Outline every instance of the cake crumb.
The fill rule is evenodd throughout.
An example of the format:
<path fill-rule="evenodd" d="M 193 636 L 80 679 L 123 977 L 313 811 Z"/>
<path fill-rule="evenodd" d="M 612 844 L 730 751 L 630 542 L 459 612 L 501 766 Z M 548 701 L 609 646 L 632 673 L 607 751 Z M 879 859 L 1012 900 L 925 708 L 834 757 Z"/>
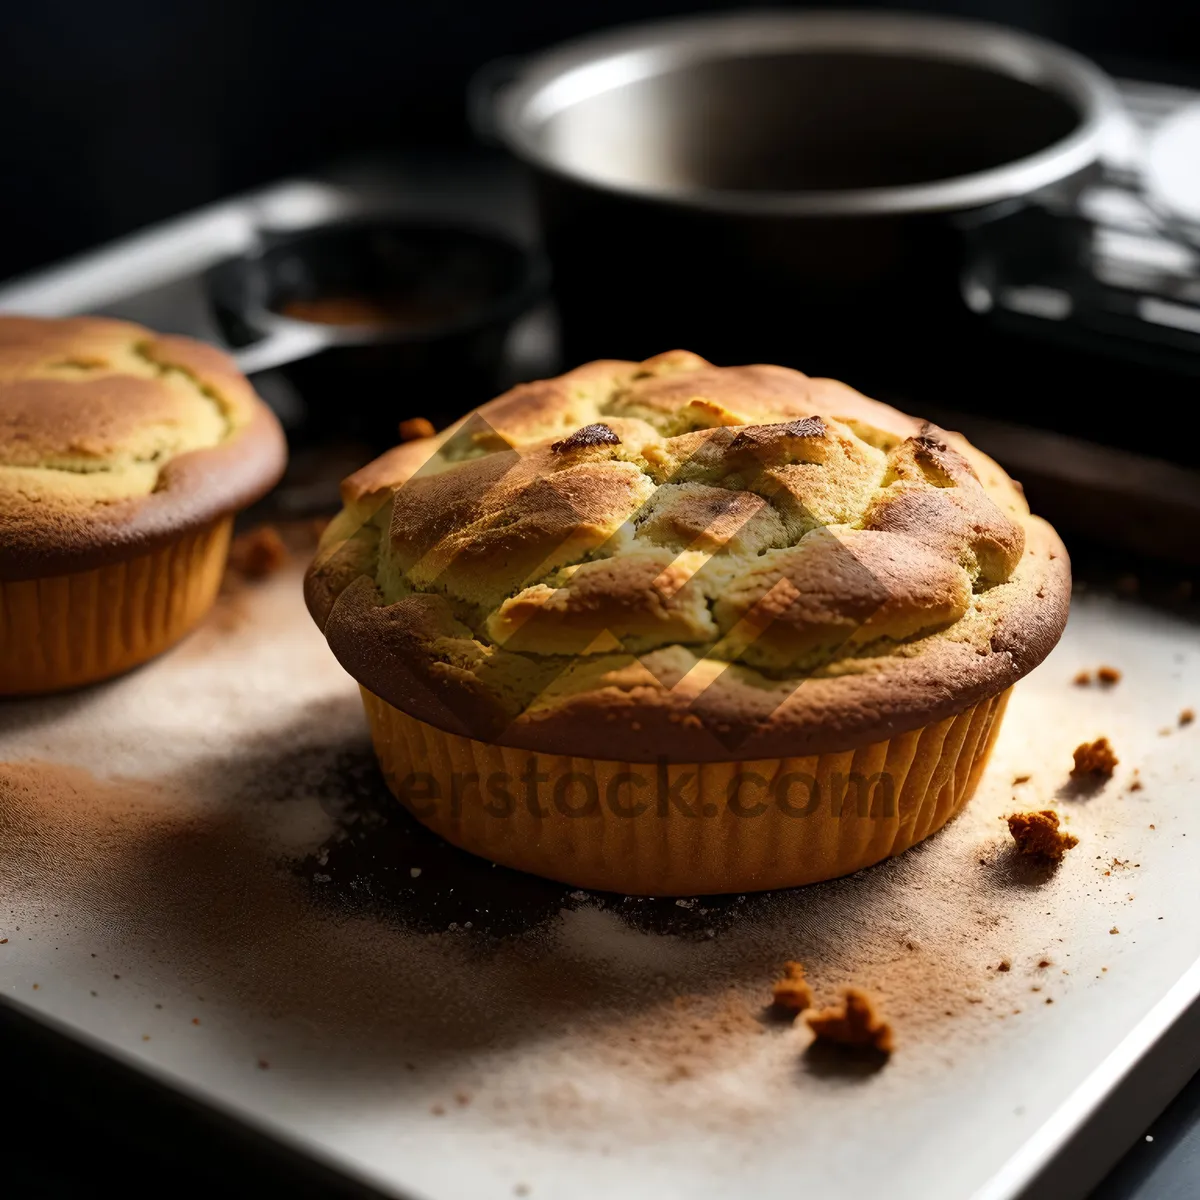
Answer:
<path fill-rule="evenodd" d="M 1041 959 L 1037 965 L 1039 969 L 1044 969 L 1049 967 L 1053 965 L 1050 959 Z"/>
<path fill-rule="evenodd" d="M 1182 710 L 1179 714 L 1178 719 L 1178 723 L 1181 727 L 1192 724 L 1195 720 L 1195 710 L 1189 707 Z"/>
<path fill-rule="evenodd" d="M 1120 681 L 1122 677 L 1122 672 L 1118 669 L 1108 665 L 1102 665 L 1097 669 L 1096 676 L 1098 682 L 1104 686 L 1110 686 L 1114 685 Z"/>
<path fill-rule="evenodd" d="M 289 560 L 289 553 L 276 526 L 267 524 L 259 526 L 236 537 L 230 545 L 227 567 L 248 581 L 260 581 L 279 571 Z"/>
<path fill-rule="evenodd" d="M 445 1115 L 445 1109 L 443 1105 L 439 1103 L 436 1103 L 430 1106 L 430 1113 L 435 1116 L 441 1116 Z"/>
<path fill-rule="evenodd" d="M 1019 853 L 1053 862 L 1060 862 L 1067 850 L 1078 844 L 1078 837 L 1059 829 L 1059 817 L 1052 809 L 1012 814 L 1006 818 L 1009 830 Z"/>
<path fill-rule="evenodd" d="M 1109 930 L 1110 935 L 1116 935 L 1120 932 L 1118 927 L 1114 926 Z"/>
<path fill-rule="evenodd" d="M 1028 782 L 1031 778 L 1031 774 L 1021 774 L 1014 777 L 1012 781 L 1013 786 L 1017 786 Z"/>
<path fill-rule="evenodd" d="M 1090 671 L 1086 669 L 1081 669 L 1073 678 L 1074 685 L 1082 687 L 1091 685 L 1092 680 L 1092 676 Z"/>
<path fill-rule="evenodd" d="M 1071 777 L 1075 779 L 1098 778 L 1107 779 L 1111 777 L 1119 761 L 1106 737 L 1101 737 L 1093 742 L 1080 744 L 1073 752 L 1074 764 L 1070 772 Z"/>
<path fill-rule="evenodd" d="M 890 1025 L 881 1018 L 870 995 L 861 989 L 852 986 L 844 989 L 842 1003 L 806 1014 L 805 1020 L 818 1039 L 846 1046 L 872 1048 L 883 1054 L 891 1055 L 895 1047 L 893 1031 Z"/>
<path fill-rule="evenodd" d="M 399 422 L 398 429 L 398 434 L 401 442 L 405 442 L 433 437 L 436 432 L 434 425 L 425 417 L 412 417 Z"/>
<path fill-rule="evenodd" d="M 996 968 L 998 972 L 1009 972 L 1011 969 L 1011 962 L 1005 958 L 999 962 Z"/>
<path fill-rule="evenodd" d="M 813 1003 L 813 991 L 805 977 L 804 969 L 801 963 L 793 961 L 785 962 L 783 976 L 773 985 L 772 1002 L 776 1009 L 794 1016 L 811 1007 Z"/>

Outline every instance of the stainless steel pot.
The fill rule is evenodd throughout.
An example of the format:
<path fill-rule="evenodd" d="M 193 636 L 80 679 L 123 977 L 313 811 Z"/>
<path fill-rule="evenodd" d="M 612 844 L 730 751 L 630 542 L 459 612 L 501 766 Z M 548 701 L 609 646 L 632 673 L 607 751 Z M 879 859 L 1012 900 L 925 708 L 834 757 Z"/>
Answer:
<path fill-rule="evenodd" d="M 526 61 L 492 91 L 485 112 L 490 129 L 536 174 L 546 241 L 553 262 L 567 356 L 638 355 L 681 344 L 722 360 L 771 358 L 862 378 L 863 345 L 915 361 L 964 314 L 958 288 L 964 231 L 1054 189 L 1071 188 L 1093 172 L 1121 120 L 1117 92 L 1099 69 L 1067 50 L 1003 28 L 931 17 L 867 13 L 769 12 L 717 16 L 621 30 L 580 40 Z"/>

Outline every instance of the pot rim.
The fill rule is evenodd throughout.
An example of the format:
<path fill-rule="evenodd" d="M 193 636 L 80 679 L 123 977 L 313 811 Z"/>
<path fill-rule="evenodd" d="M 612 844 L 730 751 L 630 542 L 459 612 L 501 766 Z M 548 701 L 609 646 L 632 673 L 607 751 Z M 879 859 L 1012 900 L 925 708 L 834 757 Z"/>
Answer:
<path fill-rule="evenodd" d="M 821 10 L 805 12 L 769 11 L 725 14 L 630 26 L 570 41 L 526 60 L 513 79 L 496 90 L 492 103 L 493 128 L 499 140 L 521 159 L 545 172 L 598 191 L 720 213 L 815 216 L 900 215 L 974 209 L 1024 196 L 1069 178 L 1098 161 L 1122 124 L 1122 107 L 1114 84 L 1101 69 L 1080 55 L 1040 38 L 993 24 L 923 15 Z M 908 55 L 980 66 L 1057 94 L 1077 107 L 1080 122 L 1070 134 L 1038 152 L 987 170 L 925 183 L 890 187 L 815 191 L 744 191 L 685 186 L 658 186 L 611 179 L 564 164 L 542 146 L 537 135 L 551 117 L 582 100 L 661 73 L 712 59 L 775 53 L 786 50 L 838 50 Z"/>

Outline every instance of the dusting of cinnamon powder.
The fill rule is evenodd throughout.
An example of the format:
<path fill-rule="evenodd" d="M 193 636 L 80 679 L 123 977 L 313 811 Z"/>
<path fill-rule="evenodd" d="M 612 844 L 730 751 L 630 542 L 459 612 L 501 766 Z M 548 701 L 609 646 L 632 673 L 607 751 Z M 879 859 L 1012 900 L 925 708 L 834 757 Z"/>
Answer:
<path fill-rule="evenodd" d="M 774 1006 L 777 1010 L 795 1015 L 811 1007 L 813 1003 L 813 991 L 805 976 L 803 965 L 794 961 L 785 962 L 783 976 L 774 984 L 772 997 Z"/>
<path fill-rule="evenodd" d="M 1006 818 L 1010 832 L 1020 853 L 1054 862 L 1061 861 L 1066 851 L 1078 844 L 1078 837 L 1059 829 L 1059 817 L 1052 809 L 1012 814 Z"/>
<path fill-rule="evenodd" d="M 844 989 L 841 1003 L 807 1014 L 805 1020 L 817 1038 L 849 1047 L 872 1048 L 883 1054 L 891 1054 L 896 1046 L 891 1025 L 880 1017 L 871 994 L 852 986 Z"/>
<path fill-rule="evenodd" d="M 1070 772 L 1071 777 L 1078 780 L 1102 778 L 1110 779 L 1119 760 L 1106 737 L 1102 737 L 1091 743 L 1081 743 L 1073 752 L 1074 764 Z"/>

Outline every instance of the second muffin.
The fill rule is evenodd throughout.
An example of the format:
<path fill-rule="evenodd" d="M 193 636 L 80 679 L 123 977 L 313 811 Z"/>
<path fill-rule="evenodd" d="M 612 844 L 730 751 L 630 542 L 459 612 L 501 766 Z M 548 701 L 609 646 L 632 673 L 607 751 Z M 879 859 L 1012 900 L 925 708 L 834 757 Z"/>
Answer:
<path fill-rule="evenodd" d="M 0 316 L 0 694 L 45 692 L 105 679 L 160 652 L 188 631 L 210 607 L 220 582 L 234 513 L 269 490 L 282 474 L 287 451 L 278 423 L 225 353 L 186 338 L 158 335 L 128 322 L 86 317 L 58 320 Z"/>

